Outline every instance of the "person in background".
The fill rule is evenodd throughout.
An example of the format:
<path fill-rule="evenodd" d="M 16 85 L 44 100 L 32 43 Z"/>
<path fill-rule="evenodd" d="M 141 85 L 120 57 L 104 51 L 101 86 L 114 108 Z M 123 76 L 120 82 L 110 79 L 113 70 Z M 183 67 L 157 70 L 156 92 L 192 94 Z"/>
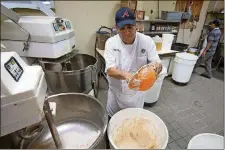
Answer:
<path fill-rule="evenodd" d="M 116 26 L 118 34 L 110 38 L 106 41 L 105 48 L 104 56 L 106 64 L 105 70 L 107 74 L 107 77 L 109 85 L 107 105 L 107 110 L 109 118 L 119 111 L 126 108 L 143 108 L 144 104 L 144 97 L 143 99 L 144 92 L 136 91 L 132 90 L 128 88 L 128 81 L 133 77 L 133 73 L 135 73 L 138 69 L 144 65 L 151 63 L 155 69 L 156 73 L 159 74 L 162 69 L 161 61 L 156 51 L 156 46 L 152 38 L 136 31 L 135 17 L 133 12 L 128 8 L 124 7 L 119 9 L 116 13 L 115 18 Z"/>
<path fill-rule="evenodd" d="M 221 21 L 218 19 L 215 20 L 209 23 L 209 32 L 207 36 L 203 45 L 203 48 L 202 53 L 197 62 L 196 63 L 194 70 L 201 65 L 202 62 L 206 63 L 205 64 L 205 73 L 202 73 L 201 76 L 211 79 L 212 75 L 211 68 L 212 60 L 216 50 L 221 36 L 221 32 L 219 28 Z"/>

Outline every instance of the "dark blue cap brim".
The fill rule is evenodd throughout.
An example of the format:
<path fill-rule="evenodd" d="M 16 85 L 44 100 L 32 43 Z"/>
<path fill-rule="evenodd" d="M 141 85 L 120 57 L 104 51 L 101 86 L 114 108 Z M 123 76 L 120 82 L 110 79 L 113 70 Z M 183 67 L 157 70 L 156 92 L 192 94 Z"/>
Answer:
<path fill-rule="evenodd" d="M 135 20 L 126 20 L 122 21 L 118 23 L 117 22 L 117 27 L 120 28 L 121 28 L 126 25 L 128 24 L 133 25 L 135 24 Z"/>

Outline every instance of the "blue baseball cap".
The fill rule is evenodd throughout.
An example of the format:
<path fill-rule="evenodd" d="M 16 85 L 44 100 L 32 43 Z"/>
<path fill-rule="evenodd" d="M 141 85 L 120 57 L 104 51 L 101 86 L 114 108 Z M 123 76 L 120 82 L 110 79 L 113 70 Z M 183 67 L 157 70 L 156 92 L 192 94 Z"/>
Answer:
<path fill-rule="evenodd" d="M 121 28 L 125 25 L 129 24 L 134 25 L 135 23 L 135 18 L 134 14 L 131 10 L 131 9 L 127 7 L 123 7 L 119 9 L 116 13 L 115 18 L 116 26 L 119 28 Z"/>
<path fill-rule="evenodd" d="M 215 19 L 215 20 L 209 23 L 210 24 L 215 24 L 216 26 L 220 26 L 221 22 L 221 20 L 217 19 Z"/>

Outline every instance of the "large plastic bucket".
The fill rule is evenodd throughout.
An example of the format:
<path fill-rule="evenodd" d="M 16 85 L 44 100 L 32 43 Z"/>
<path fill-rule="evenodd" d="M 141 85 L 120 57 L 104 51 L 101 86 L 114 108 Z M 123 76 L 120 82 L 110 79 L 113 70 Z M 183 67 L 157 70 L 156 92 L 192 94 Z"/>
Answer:
<path fill-rule="evenodd" d="M 190 79 L 192 73 L 195 65 L 198 58 L 197 56 L 192 54 L 186 53 L 177 53 L 175 58 L 174 61 L 174 66 L 172 75 L 172 79 L 177 82 L 180 83 L 188 83 Z"/>
<path fill-rule="evenodd" d="M 202 133 L 204 134 L 199 134 L 193 137 L 189 142 L 187 150 L 188 149 L 224 149 L 224 137 L 216 134 L 208 133 Z"/>
<path fill-rule="evenodd" d="M 161 145 L 159 149 L 165 149 L 168 143 L 169 133 L 168 135 L 168 130 L 164 122 L 155 114 L 147 110 L 139 108 L 127 108 L 118 112 L 110 119 L 107 130 L 108 137 L 110 144 L 110 148 L 113 149 L 119 149 L 115 144 L 113 141 L 113 135 L 116 128 L 121 126 L 124 120 L 134 118 L 148 118 L 155 127 L 157 136 L 159 136 L 160 140 L 160 145 Z"/>
<path fill-rule="evenodd" d="M 162 37 L 162 42 L 163 40 L 162 45 L 162 50 L 167 51 L 171 50 L 172 44 L 174 39 L 174 35 L 172 34 L 163 34 Z"/>
<path fill-rule="evenodd" d="M 162 84 L 164 79 L 167 74 L 167 70 L 164 66 L 163 68 L 157 79 L 154 84 L 151 88 L 147 90 L 144 99 L 145 97 L 145 103 L 153 103 L 157 101 L 158 100 L 161 89 Z"/>

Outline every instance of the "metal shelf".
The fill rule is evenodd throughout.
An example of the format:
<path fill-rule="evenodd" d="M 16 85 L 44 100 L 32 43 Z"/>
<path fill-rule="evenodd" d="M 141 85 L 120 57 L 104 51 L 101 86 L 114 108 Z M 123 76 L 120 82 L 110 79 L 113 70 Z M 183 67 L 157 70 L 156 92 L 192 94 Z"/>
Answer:
<path fill-rule="evenodd" d="M 204 27 L 209 27 L 209 25 L 205 24 Z M 224 29 L 224 27 L 219 27 L 220 29 Z"/>
<path fill-rule="evenodd" d="M 215 12 L 206 12 L 209 14 L 223 14 L 225 13 Z"/>
<path fill-rule="evenodd" d="M 151 22 L 161 22 L 164 23 L 162 22 L 173 23 L 180 23 L 180 21 L 173 20 L 169 20 L 157 19 L 153 19 L 155 20 L 151 20 Z"/>
<path fill-rule="evenodd" d="M 155 32 L 143 31 L 145 32 L 141 31 L 137 31 L 144 34 L 177 34 L 179 32 L 162 32 L 164 31 L 160 32 Z"/>
<path fill-rule="evenodd" d="M 151 20 L 135 20 L 138 22 L 152 22 L 165 23 L 180 23 L 180 21 L 172 20 L 168 20 L 158 19 L 155 19 Z"/>
<path fill-rule="evenodd" d="M 150 20 L 136 20 L 136 22 L 150 22 Z"/>

